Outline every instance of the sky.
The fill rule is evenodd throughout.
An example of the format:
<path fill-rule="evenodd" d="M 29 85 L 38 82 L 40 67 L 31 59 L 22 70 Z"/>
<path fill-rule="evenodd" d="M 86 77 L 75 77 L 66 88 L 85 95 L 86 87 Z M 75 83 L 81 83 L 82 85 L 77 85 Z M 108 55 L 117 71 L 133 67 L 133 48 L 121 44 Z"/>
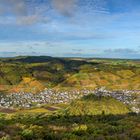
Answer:
<path fill-rule="evenodd" d="M 113 58 L 130 58 L 134 59 L 140 58 L 140 0 L 0 0 L 0 57 L 7 57 L 23 55 L 44 55 L 58 57 L 90 57 Z"/>

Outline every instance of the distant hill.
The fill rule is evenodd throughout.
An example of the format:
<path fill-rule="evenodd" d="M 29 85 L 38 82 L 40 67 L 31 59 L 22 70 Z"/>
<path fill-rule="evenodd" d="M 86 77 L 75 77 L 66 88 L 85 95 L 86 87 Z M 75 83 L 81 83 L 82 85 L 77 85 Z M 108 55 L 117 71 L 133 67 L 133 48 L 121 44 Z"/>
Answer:
<path fill-rule="evenodd" d="M 104 86 L 108 87 L 110 89 L 131 89 L 129 90 L 136 89 L 140 89 L 140 84 L 139 75 L 130 70 L 119 70 L 114 73 L 105 71 L 85 72 L 83 73 L 84 72 L 77 73 L 73 75 L 72 76 L 67 78 L 65 81 L 60 84 L 60 87 L 66 86 L 66 87 L 68 86 L 80 88 L 81 87 L 90 88 L 94 88 Z"/>
<path fill-rule="evenodd" d="M 93 95 L 89 95 L 87 96 L 86 96 L 79 100 L 75 101 L 73 101 L 70 105 L 65 111 L 66 114 L 69 115 L 73 115 L 71 116 L 75 115 L 79 116 L 80 115 L 99 115 L 103 114 L 101 115 L 116 114 L 124 114 L 129 113 L 129 111 L 128 107 L 121 102 L 114 99 L 115 98 L 107 97 L 103 97 L 99 98 Z"/>
<path fill-rule="evenodd" d="M 18 57 L 13 57 L 4 59 L 3 57 L 3 61 L 6 62 L 16 62 L 31 63 L 41 63 L 53 60 L 55 60 L 55 59 L 49 56 L 16 56 Z"/>
<path fill-rule="evenodd" d="M 35 79 L 33 80 L 40 84 L 38 85 L 42 85 L 38 87 L 55 88 L 89 88 L 93 89 L 97 87 L 105 86 L 110 89 L 140 89 L 140 61 L 136 60 L 132 60 L 110 59 L 102 59 L 70 58 L 55 58 L 47 56 L 19 56 L 21 57 L 7 58 L 1 58 L 0 61 L 0 90 L 4 90 L 11 91 L 11 89 L 22 86 L 22 89 L 29 88 L 29 91 L 34 91 L 32 90 L 38 89 L 31 86 L 33 84 L 29 83 L 27 84 L 23 79 L 25 77 L 31 79 Z M 6 87 L 6 89 L 3 88 Z"/>

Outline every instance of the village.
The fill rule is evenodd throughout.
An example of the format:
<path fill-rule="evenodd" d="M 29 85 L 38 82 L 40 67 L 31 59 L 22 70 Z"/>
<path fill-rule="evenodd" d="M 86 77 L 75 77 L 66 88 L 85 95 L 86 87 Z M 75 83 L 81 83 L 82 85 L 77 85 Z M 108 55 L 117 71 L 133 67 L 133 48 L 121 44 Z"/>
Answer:
<path fill-rule="evenodd" d="M 71 103 L 70 102 L 76 99 L 79 99 L 90 94 L 94 94 L 96 96 L 100 98 L 103 97 L 112 97 L 130 106 L 132 111 L 136 113 L 139 113 L 140 111 L 139 105 L 140 101 L 140 91 L 121 90 L 119 91 L 110 91 L 105 88 L 106 87 L 103 87 L 93 90 L 84 89 L 79 91 L 78 90 L 66 91 L 56 91 L 52 89 L 46 89 L 43 91 L 37 94 L 21 92 L 17 93 L 5 94 L 0 94 L 0 108 L 12 108 L 10 109 L 17 108 L 25 108 L 40 107 L 41 105 L 48 104 Z"/>

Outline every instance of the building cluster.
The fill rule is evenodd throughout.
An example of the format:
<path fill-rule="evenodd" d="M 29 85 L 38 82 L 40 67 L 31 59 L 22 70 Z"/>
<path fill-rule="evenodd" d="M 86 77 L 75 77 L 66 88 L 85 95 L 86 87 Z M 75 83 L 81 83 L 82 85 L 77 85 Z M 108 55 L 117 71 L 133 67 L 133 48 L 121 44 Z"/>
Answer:
<path fill-rule="evenodd" d="M 46 89 L 48 90 L 44 90 L 44 91 L 37 94 L 30 93 L 18 92 L 20 93 L 3 94 L 0 95 L 0 107 L 11 108 L 19 107 L 22 108 L 30 108 L 34 106 L 39 106 L 43 104 L 51 104 L 66 103 L 70 102 L 75 99 L 81 98 L 82 96 L 90 94 L 88 90 L 76 91 L 77 90 L 71 91 L 57 91 L 50 89 Z"/>
<path fill-rule="evenodd" d="M 140 96 L 134 96 L 135 94 L 140 95 L 140 91 L 131 91 L 127 90 L 113 91 L 106 90 L 103 86 L 102 88 L 93 90 L 89 90 L 85 89 L 78 91 L 80 90 L 64 91 L 57 91 L 50 89 L 46 89 L 40 93 L 36 94 L 20 92 L 20 93 L 2 94 L 0 94 L 0 107 L 7 108 L 30 108 L 36 106 L 38 107 L 44 104 L 55 104 L 64 103 L 68 103 L 75 99 L 79 99 L 84 96 L 91 94 L 94 94 L 95 96 L 102 97 L 112 97 L 124 103 L 124 104 L 128 104 L 132 109 L 134 112 L 139 113 L 140 111 L 139 105 L 140 101 Z"/>

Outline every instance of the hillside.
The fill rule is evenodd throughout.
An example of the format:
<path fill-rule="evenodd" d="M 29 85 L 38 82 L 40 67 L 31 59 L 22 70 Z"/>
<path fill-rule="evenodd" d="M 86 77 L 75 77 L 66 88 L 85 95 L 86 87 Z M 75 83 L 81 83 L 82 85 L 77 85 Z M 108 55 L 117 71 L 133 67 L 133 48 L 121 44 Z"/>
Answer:
<path fill-rule="evenodd" d="M 19 93 L 17 92 L 23 91 L 27 93 L 31 93 L 30 92 L 32 93 L 41 92 L 45 87 L 41 82 L 36 80 L 36 79 L 29 77 L 23 77 L 22 81 L 17 85 L 13 86 L 11 86 L 13 87 L 9 89 L 9 92 L 14 92 Z"/>
<path fill-rule="evenodd" d="M 8 92 L 15 90 L 20 91 L 21 87 L 23 91 L 31 91 L 37 92 L 45 88 L 55 88 L 59 89 L 64 88 L 74 88 L 78 89 L 83 88 L 88 88 L 93 89 L 97 87 L 105 86 L 110 89 L 140 89 L 140 60 L 126 60 L 100 59 L 68 58 L 56 58 L 44 56 L 24 56 L 26 57 L 4 58 L 0 58 L 0 90 Z M 32 84 L 33 80 L 29 80 L 27 85 L 25 78 L 30 79 L 34 79 L 35 83 L 38 83 L 38 87 L 34 89 L 33 85 L 37 86 L 37 84 Z"/>
<path fill-rule="evenodd" d="M 86 96 L 79 100 L 75 101 L 72 102 L 69 107 L 65 110 L 67 115 L 98 115 L 105 114 L 103 115 L 112 114 L 125 114 L 129 112 L 129 111 L 128 107 L 121 102 L 114 99 L 110 97 L 103 97 L 99 98 L 94 95 L 91 94 L 91 95 Z"/>
<path fill-rule="evenodd" d="M 105 86 L 111 89 L 140 89 L 139 78 L 138 80 L 139 76 L 131 70 L 117 70 L 119 71 L 114 71 L 114 73 L 107 71 L 109 72 L 104 71 L 86 72 L 80 72 L 76 74 L 73 75 L 67 79 L 62 83 L 61 82 L 60 86 L 69 86 L 73 87 L 73 86 L 77 87 L 81 87 L 94 88 L 98 87 Z"/>

